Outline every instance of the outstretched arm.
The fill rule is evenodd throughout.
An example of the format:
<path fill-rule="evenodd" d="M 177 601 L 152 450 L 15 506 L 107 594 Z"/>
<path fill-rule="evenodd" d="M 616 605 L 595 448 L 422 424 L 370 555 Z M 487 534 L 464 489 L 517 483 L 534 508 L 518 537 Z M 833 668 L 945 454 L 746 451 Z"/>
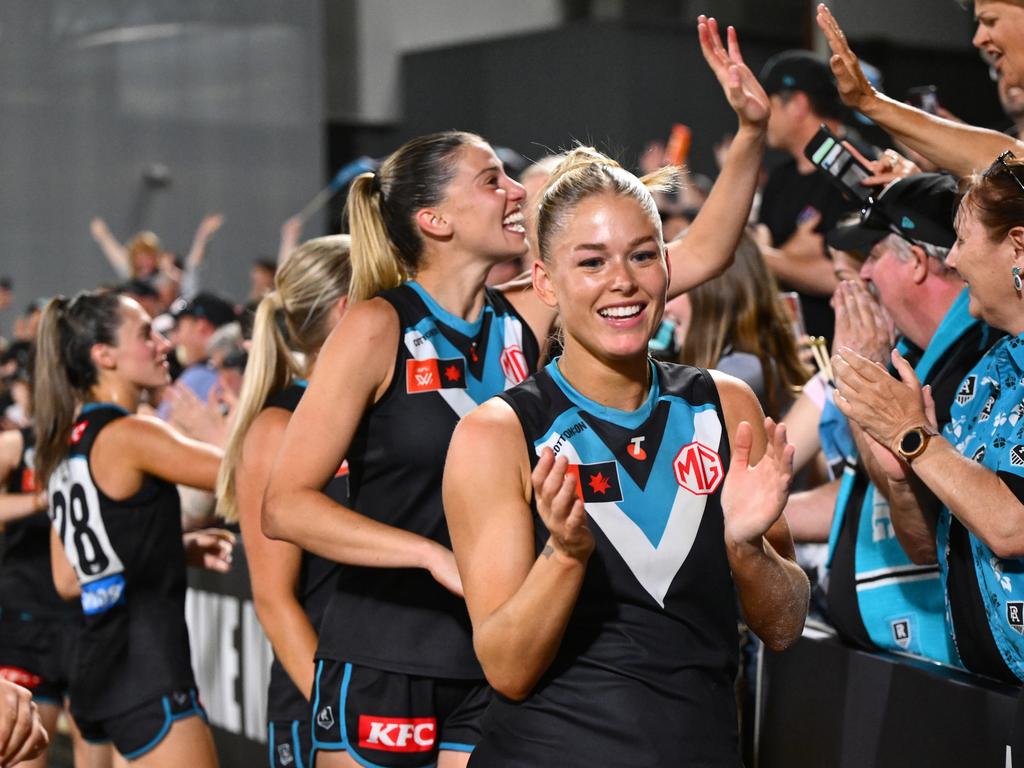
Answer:
<path fill-rule="evenodd" d="M 129 252 L 122 243 L 117 240 L 110 231 L 104 219 L 97 217 L 90 221 L 90 231 L 94 240 L 99 246 L 116 274 L 121 278 L 131 278 L 131 264 Z"/>
<path fill-rule="evenodd" d="M 201 286 L 199 275 L 205 259 L 207 246 L 211 238 L 222 226 L 224 219 L 223 214 L 212 214 L 204 217 L 197 228 L 186 262 L 185 269 L 181 279 L 181 294 L 184 298 L 188 299 L 199 293 Z"/>
<path fill-rule="evenodd" d="M 1009 148 L 1019 156 L 1024 154 L 1024 143 L 999 132 L 968 125 L 933 115 L 880 94 L 871 86 L 835 17 L 823 3 L 817 9 L 817 23 L 822 30 L 833 53 L 830 62 L 843 101 L 875 122 L 897 139 L 940 167 L 962 176 L 983 170 L 1001 153 Z"/>
<path fill-rule="evenodd" d="M 683 240 L 671 243 L 667 248 L 672 270 L 669 299 L 722 273 L 732 263 L 736 247 L 746 225 L 757 184 L 765 145 L 765 132 L 770 111 L 769 100 L 760 84 L 743 60 L 735 30 L 729 26 L 727 33 L 727 49 L 723 46 L 716 19 L 700 16 L 698 23 L 698 36 L 705 59 L 718 80 L 729 103 L 739 119 L 739 128 L 726 156 L 724 164 L 707 200 Z"/>
<path fill-rule="evenodd" d="M 748 625 L 768 647 L 774 650 L 784 650 L 800 636 L 807 613 L 810 589 L 807 577 L 796 563 L 794 545 L 782 512 L 787 502 L 792 474 L 793 447 L 786 443 L 785 427 L 764 418 L 757 400 L 748 386 L 736 379 L 716 373 L 715 378 L 730 436 L 731 458 L 721 497 L 724 517 L 726 550 L 744 616 Z"/>
<path fill-rule="evenodd" d="M 577 598 L 594 544 L 581 500 L 575 495 L 576 479 L 567 473 L 567 462 L 546 449 L 532 474 L 521 427 L 510 406 L 495 398 L 464 418 L 454 433 L 446 462 L 444 481 L 445 511 L 474 629 L 474 648 L 490 685 L 504 696 L 519 701 L 527 696 L 555 658 Z M 536 554 L 530 499 L 536 493 L 538 511 L 551 534 L 540 556 Z M 486 514 L 482 514 L 480 490 L 487 487 Z"/>

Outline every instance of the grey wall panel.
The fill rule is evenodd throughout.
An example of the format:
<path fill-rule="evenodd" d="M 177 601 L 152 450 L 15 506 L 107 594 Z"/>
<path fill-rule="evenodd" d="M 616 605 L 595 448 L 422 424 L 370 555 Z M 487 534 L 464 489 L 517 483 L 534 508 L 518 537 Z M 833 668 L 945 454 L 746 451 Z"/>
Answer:
<path fill-rule="evenodd" d="M 276 254 L 279 225 L 323 184 L 323 69 L 320 0 L 249 0 L 243 4 L 206 0 L 79 3 L 66 0 L 6 0 L 0 6 L 0 273 L 14 276 L 19 304 L 34 296 L 88 288 L 113 277 L 87 232 L 90 217 L 101 214 L 122 239 L 140 227 L 155 230 L 171 250 L 186 253 L 199 218 L 206 212 L 224 211 L 227 222 L 211 245 L 206 276 L 208 284 L 241 299 L 249 263 L 258 254 Z M 152 162 L 165 163 L 173 175 L 169 187 L 153 190 L 144 185 L 143 170 Z M 312 221 L 307 232 L 320 234 L 320 220 Z"/>

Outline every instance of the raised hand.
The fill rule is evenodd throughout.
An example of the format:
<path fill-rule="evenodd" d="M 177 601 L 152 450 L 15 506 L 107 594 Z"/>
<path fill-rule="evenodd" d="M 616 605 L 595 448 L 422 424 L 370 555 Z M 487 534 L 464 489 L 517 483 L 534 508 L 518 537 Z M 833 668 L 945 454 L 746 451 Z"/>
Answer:
<path fill-rule="evenodd" d="M 576 493 L 577 477 L 568 472 L 568 461 L 563 457 L 556 458 L 550 448 L 544 448 L 531 477 L 538 513 L 551 535 L 551 546 L 565 555 L 585 563 L 594 549 L 594 541 L 586 521 L 586 514 L 583 503 Z"/>
<path fill-rule="evenodd" d="M 830 10 L 822 3 L 817 6 L 816 22 L 823 32 L 833 54 L 830 59 L 830 67 L 836 79 L 837 88 L 842 99 L 846 105 L 863 112 L 869 103 L 878 95 L 864 73 L 858 58 L 850 47 L 846 37 Z"/>
<path fill-rule="evenodd" d="M 846 347 L 876 363 L 883 364 L 888 360 L 893 347 L 892 324 L 888 314 L 863 286 L 853 281 L 843 281 L 839 286 L 833 296 L 832 303 L 836 318 L 833 349 L 837 350 Z"/>
<path fill-rule="evenodd" d="M 755 466 L 750 466 L 749 461 L 753 440 L 753 428 L 749 422 L 743 421 L 738 426 L 732 440 L 730 465 L 724 481 L 721 501 L 725 522 L 725 539 L 727 544 L 757 543 L 780 517 L 788 499 L 793 472 L 794 446 L 787 443 L 785 425 L 776 423 L 770 418 L 766 418 L 764 424 L 767 440 L 766 452 Z"/>
<path fill-rule="evenodd" d="M 729 103 L 736 113 L 741 123 L 765 127 L 770 114 L 770 101 L 762 86 L 743 60 L 735 29 L 730 25 L 727 30 L 727 48 L 723 46 L 717 21 L 701 14 L 698 18 L 698 35 L 703 55 L 721 85 Z"/>

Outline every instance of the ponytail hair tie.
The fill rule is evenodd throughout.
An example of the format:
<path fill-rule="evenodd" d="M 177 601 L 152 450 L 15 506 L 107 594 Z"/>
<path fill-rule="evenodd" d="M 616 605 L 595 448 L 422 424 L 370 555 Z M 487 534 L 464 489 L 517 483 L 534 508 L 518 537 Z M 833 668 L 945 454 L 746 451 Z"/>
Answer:
<path fill-rule="evenodd" d="M 371 191 L 376 194 L 377 193 L 381 193 L 381 178 L 379 172 L 373 172 L 371 179 Z"/>

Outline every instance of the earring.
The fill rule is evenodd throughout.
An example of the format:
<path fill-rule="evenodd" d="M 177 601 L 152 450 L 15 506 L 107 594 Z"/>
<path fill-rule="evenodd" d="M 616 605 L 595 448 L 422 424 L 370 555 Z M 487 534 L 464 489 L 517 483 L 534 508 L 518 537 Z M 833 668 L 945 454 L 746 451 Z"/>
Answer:
<path fill-rule="evenodd" d="M 1014 287 L 1017 292 L 1021 292 L 1024 287 L 1024 280 L 1022 280 L 1021 272 L 1021 268 L 1017 266 L 1014 266 L 1011 271 L 1013 278 Z"/>

